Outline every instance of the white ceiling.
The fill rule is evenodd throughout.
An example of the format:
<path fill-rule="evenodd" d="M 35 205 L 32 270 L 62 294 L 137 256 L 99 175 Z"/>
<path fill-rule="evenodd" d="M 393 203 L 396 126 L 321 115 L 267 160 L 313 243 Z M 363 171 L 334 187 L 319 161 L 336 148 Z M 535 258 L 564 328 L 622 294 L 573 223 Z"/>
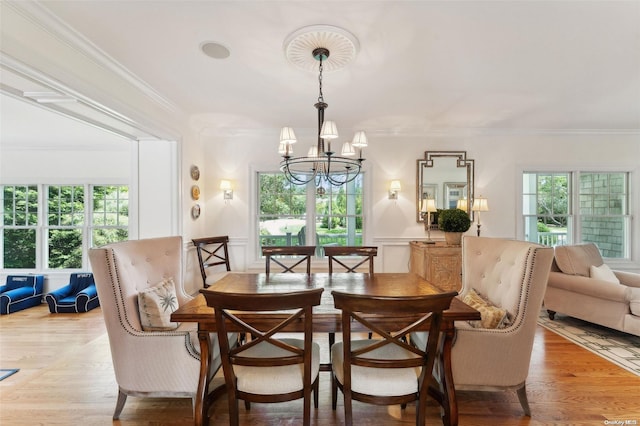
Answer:
<path fill-rule="evenodd" d="M 300 70 L 286 61 L 282 43 L 291 32 L 308 25 L 325 24 L 342 27 L 357 36 L 361 51 L 347 68 L 324 74 L 324 97 L 329 106 L 325 118 L 335 120 L 344 134 L 360 128 L 374 134 L 408 134 L 465 129 L 492 131 L 640 131 L 640 1 L 225 1 L 63 1 L 51 0 L 41 3 L 188 115 L 213 124 L 219 129 L 276 128 L 287 125 L 312 129 L 316 124 L 314 104 L 318 97 L 317 73 Z M 208 58 L 198 48 L 204 41 L 220 42 L 231 51 L 229 58 L 221 60 Z"/>

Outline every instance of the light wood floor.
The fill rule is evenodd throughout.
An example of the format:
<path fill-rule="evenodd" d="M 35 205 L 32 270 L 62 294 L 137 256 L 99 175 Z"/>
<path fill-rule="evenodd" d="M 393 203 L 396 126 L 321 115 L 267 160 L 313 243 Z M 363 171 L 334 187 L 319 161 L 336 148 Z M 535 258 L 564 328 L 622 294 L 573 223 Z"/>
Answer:
<path fill-rule="evenodd" d="M 23 311 L 0 317 L 0 368 L 20 368 L 20 372 L 0 382 L 0 425 L 190 425 L 193 420 L 190 399 L 155 399 L 129 398 L 119 421 L 111 421 L 117 393 L 106 332 L 99 308 L 84 314 L 49 314 L 46 304 Z M 524 417 L 515 394 L 503 392 L 495 393 L 459 392 L 460 420 L 461 426 L 509 425 L 606 425 L 618 420 L 640 425 L 640 378 L 540 327 L 537 332 L 527 388 L 533 417 Z M 301 401 L 280 404 L 254 404 L 248 413 L 241 408 L 241 422 L 245 425 L 300 425 Z M 414 410 L 411 405 L 403 412 L 397 407 L 379 407 L 355 402 L 354 416 L 357 425 L 386 426 L 414 424 Z M 320 394 L 320 408 L 312 412 L 314 425 L 326 426 L 343 424 L 343 414 L 340 396 L 338 410 L 331 411 L 328 373 L 321 373 Z M 211 410 L 212 425 L 228 424 L 227 399 L 221 398 Z M 427 423 L 432 425 L 441 424 L 438 411 L 432 403 Z M 319 336 L 318 343 L 326 345 L 326 338 Z"/>

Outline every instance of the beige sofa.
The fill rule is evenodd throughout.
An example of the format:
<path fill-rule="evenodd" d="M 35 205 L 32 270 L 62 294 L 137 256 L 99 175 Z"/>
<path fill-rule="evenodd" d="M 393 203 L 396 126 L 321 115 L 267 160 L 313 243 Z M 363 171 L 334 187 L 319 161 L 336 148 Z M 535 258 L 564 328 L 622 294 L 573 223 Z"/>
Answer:
<path fill-rule="evenodd" d="M 556 247 L 555 256 L 544 299 L 544 306 L 553 320 L 556 312 L 621 331 L 640 336 L 640 274 L 620 271 L 611 271 L 604 263 L 598 248 L 594 243 Z"/>

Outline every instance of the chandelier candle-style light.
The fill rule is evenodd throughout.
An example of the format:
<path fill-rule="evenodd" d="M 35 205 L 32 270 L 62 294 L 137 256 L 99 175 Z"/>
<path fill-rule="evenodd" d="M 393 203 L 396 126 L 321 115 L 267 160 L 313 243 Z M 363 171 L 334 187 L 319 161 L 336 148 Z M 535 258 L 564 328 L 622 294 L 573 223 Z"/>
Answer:
<path fill-rule="evenodd" d="M 324 180 L 333 185 L 342 185 L 355 179 L 361 171 L 363 161 L 362 150 L 369 145 L 364 131 L 357 131 L 351 141 L 343 142 L 339 156 L 334 150 L 339 135 L 336 122 L 324 120 L 324 113 L 328 105 L 323 98 L 323 71 L 331 53 L 328 47 L 317 45 L 324 42 L 327 46 L 335 46 L 338 53 L 336 61 L 331 64 L 333 70 L 342 66 L 354 56 L 357 48 L 357 40 L 349 33 L 337 27 L 323 26 L 314 26 L 301 29 L 291 35 L 285 43 L 285 51 L 290 60 L 298 65 L 308 66 L 308 59 L 312 58 L 318 63 L 319 75 L 319 95 L 314 106 L 317 110 L 318 128 L 318 136 L 316 144 L 309 149 L 306 156 L 293 157 L 293 146 L 297 141 L 293 128 L 284 126 L 281 130 L 278 152 L 283 158 L 280 167 L 288 181 L 297 185 L 303 185 L 314 180 L 317 186 Z M 301 52 L 312 47 L 308 57 L 301 57 Z"/>

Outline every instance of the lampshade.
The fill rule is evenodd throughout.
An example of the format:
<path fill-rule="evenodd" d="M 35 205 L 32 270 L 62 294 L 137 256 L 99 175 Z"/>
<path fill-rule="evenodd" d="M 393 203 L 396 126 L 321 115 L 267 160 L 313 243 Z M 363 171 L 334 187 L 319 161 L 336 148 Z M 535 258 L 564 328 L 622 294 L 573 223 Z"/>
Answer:
<path fill-rule="evenodd" d="M 280 141 L 281 143 L 285 143 L 292 144 L 297 142 L 297 141 L 293 128 L 289 127 L 283 127 L 281 130 L 280 137 Z"/>
<path fill-rule="evenodd" d="M 352 142 L 352 146 L 359 148 L 367 147 L 368 146 L 368 142 L 366 134 L 364 131 L 357 131 L 354 136 Z"/>
<path fill-rule="evenodd" d="M 228 180 L 221 180 L 220 185 L 220 189 L 223 190 L 231 190 L 231 182 Z"/>
<path fill-rule="evenodd" d="M 318 150 L 317 146 L 311 146 L 308 151 L 307 157 L 316 158 L 318 157 Z"/>
<path fill-rule="evenodd" d="M 320 137 L 324 139 L 335 139 L 339 137 L 336 123 L 332 121 L 324 121 L 322 125 L 321 130 Z"/>
<path fill-rule="evenodd" d="M 457 200 L 457 209 L 461 209 L 462 210 L 467 211 L 468 205 L 467 200 L 468 199 L 465 198 Z"/>
<path fill-rule="evenodd" d="M 476 197 L 473 202 L 472 209 L 472 211 L 489 211 L 487 199 L 482 197 Z"/>
<path fill-rule="evenodd" d="M 421 211 L 426 213 L 427 212 L 436 212 L 437 210 L 435 203 L 435 199 L 423 199 L 422 202 Z"/>
<path fill-rule="evenodd" d="M 355 151 L 351 143 L 349 142 L 345 142 L 344 144 L 343 142 L 341 153 L 342 156 L 353 156 L 355 155 Z"/>
<path fill-rule="evenodd" d="M 293 154 L 293 148 L 291 144 L 286 142 L 280 142 L 279 145 L 278 151 L 280 155 L 285 156 L 285 155 L 289 155 L 289 156 Z"/>
<path fill-rule="evenodd" d="M 398 180 L 392 180 L 390 186 L 389 190 L 393 192 L 397 192 L 401 191 L 401 182 Z"/>

